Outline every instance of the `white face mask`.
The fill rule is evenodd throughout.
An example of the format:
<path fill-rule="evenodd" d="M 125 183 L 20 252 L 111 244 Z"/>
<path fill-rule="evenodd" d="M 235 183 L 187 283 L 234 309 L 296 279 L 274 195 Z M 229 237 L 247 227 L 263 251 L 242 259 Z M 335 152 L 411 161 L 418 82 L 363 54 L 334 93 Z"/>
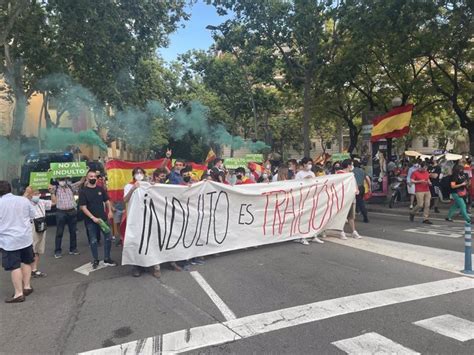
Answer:
<path fill-rule="evenodd" d="M 266 164 L 266 169 L 269 170 L 271 169 L 271 165 L 269 163 L 267 166 Z"/>
<path fill-rule="evenodd" d="M 306 169 L 308 171 L 310 171 L 312 168 L 312 164 L 307 164 Z"/>
<path fill-rule="evenodd" d="M 65 187 L 64 186 L 66 185 L 66 181 L 59 181 L 59 186 Z"/>
<path fill-rule="evenodd" d="M 31 200 L 33 201 L 31 202 L 38 203 L 40 200 L 40 196 L 32 196 Z"/>
<path fill-rule="evenodd" d="M 134 175 L 135 180 L 138 181 L 142 181 L 144 179 L 144 175 L 140 173 L 138 173 Z"/>
<path fill-rule="evenodd" d="M 268 175 L 267 174 L 263 174 L 262 177 L 263 179 L 267 179 L 268 177 Z"/>

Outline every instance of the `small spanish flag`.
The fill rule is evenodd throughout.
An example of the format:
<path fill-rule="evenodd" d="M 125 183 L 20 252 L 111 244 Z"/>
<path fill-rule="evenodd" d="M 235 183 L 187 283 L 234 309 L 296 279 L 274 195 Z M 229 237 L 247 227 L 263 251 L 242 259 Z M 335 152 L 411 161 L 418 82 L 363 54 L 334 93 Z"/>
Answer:
<path fill-rule="evenodd" d="M 373 119 L 373 125 L 371 137 L 371 141 L 374 142 L 386 138 L 395 138 L 402 137 L 409 133 L 410 128 L 410 124 L 413 108 L 413 104 L 404 106 L 398 107 L 392 110 L 384 115 L 377 117 Z"/>
<path fill-rule="evenodd" d="M 209 151 L 205 160 L 205 164 L 206 162 L 207 164 L 213 161 L 217 157 L 215 153 L 212 148 Z"/>

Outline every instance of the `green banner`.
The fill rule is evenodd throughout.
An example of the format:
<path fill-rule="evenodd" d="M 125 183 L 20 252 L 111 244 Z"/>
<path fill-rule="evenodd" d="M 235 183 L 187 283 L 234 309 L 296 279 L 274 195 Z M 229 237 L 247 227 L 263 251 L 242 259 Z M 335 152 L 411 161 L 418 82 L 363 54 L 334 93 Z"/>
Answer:
<path fill-rule="evenodd" d="M 263 154 L 246 154 L 245 158 L 247 161 L 248 162 L 253 162 L 262 163 L 264 161 L 263 156 Z"/>
<path fill-rule="evenodd" d="M 85 162 L 65 162 L 63 163 L 50 163 L 51 175 L 52 178 L 71 177 L 82 177 L 87 174 L 88 168 Z"/>
<path fill-rule="evenodd" d="M 240 167 L 247 168 L 248 160 L 245 158 L 227 158 L 224 160 L 224 164 L 227 169 L 235 169 Z"/>
<path fill-rule="evenodd" d="M 49 187 L 51 178 L 49 172 L 31 172 L 30 175 L 29 184 L 32 188 L 36 190 L 42 189 L 46 189 Z"/>
<path fill-rule="evenodd" d="M 349 153 L 336 153 L 331 155 L 331 159 L 333 162 L 338 161 L 342 161 L 346 159 L 350 159 L 351 158 Z"/>

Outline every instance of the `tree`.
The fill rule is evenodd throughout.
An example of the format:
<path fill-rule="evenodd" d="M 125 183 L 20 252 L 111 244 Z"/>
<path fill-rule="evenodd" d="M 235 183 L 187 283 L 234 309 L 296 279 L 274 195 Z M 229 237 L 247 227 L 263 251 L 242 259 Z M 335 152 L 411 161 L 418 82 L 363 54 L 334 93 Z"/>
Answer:
<path fill-rule="evenodd" d="M 333 11 L 333 7 L 328 5 L 321 1 L 261 1 L 239 0 L 216 0 L 211 1 L 222 13 L 229 9 L 236 14 L 236 19 L 229 24 L 242 29 L 242 35 L 248 35 L 257 39 L 260 46 L 268 49 L 266 53 L 273 57 L 274 62 L 281 62 L 286 83 L 296 91 L 302 92 L 303 100 L 303 117 L 302 121 L 303 131 L 304 154 L 309 155 L 311 146 L 310 135 L 311 106 L 315 87 L 324 64 L 329 60 L 336 42 L 331 40 L 335 33 L 330 31 L 326 25 Z"/>

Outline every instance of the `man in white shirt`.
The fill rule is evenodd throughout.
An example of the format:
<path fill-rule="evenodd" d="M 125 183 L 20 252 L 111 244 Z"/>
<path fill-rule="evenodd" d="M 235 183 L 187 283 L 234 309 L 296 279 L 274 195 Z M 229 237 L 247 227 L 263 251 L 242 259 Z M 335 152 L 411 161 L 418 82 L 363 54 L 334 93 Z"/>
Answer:
<path fill-rule="evenodd" d="M 33 290 L 30 284 L 31 274 L 32 270 L 31 265 L 34 261 L 32 232 L 31 221 L 35 215 L 35 211 L 29 200 L 24 197 L 14 196 L 11 192 L 11 185 L 6 181 L 0 181 L 0 248 L 2 251 L 2 266 L 7 271 L 11 271 L 11 277 L 15 292 L 13 296 L 5 300 L 6 303 L 17 303 L 25 301 L 25 297 L 31 294 Z"/>

